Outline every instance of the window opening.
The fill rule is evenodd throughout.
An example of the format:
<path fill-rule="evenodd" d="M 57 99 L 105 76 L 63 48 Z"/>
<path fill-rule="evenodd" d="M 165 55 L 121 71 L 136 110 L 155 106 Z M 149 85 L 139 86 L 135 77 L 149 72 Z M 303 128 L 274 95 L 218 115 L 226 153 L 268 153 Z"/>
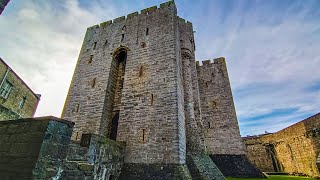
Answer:
<path fill-rule="evenodd" d="M 117 135 L 117 131 L 119 118 L 119 112 L 117 112 L 112 119 L 111 132 L 109 138 L 110 136 L 110 139 L 116 140 Z"/>
<path fill-rule="evenodd" d="M 142 142 L 145 142 L 145 137 L 146 129 L 142 129 Z"/>
<path fill-rule="evenodd" d="M 23 108 L 26 101 L 26 97 L 23 97 L 20 102 L 19 105 L 20 108 Z"/>
<path fill-rule="evenodd" d="M 154 102 L 154 96 L 155 95 L 151 94 L 151 106 L 153 106 Z"/>
<path fill-rule="evenodd" d="M 94 42 L 93 47 L 93 49 L 96 49 L 97 42 Z"/>
<path fill-rule="evenodd" d="M 143 66 L 141 64 L 139 71 L 139 77 L 142 77 L 143 75 Z"/>
<path fill-rule="evenodd" d="M 96 84 L 96 78 L 93 78 L 91 86 L 91 88 L 94 88 Z"/>
<path fill-rule="evenodd" d="M 76 113 L 80 112 L 79 111 L 80 106 L 81 105 L 77 104 L 75 110 Z"/>
<path fill-rule="evenodd" d="M 4 98 L 5 99 L 7 99 L 13 88 L 13 86 L 10 82 L 6 80 L 2 86 L 0 92 L 0 96 Z"/>
<path fill-rule="evenodd" d="M 210 130 L 211 126 L 210 122 L 208 122 L 208 123 L 208 127 Z"/>
<path fill-rule="evenodd" d="M 93 59 L 93 54 L 92 56 L 91 54 L 88 62 L 89 64 L 92 63 Z"/>
<path fill-rule="evenodd" d="M 146 28 L 146 35 L 149 35 L 149 28 Z"/>
<path fill-rule="evenodd" d="M 124 38 L 124 34 L 122 34 L 121 37 L 121 42 L 123 42 Z"/>

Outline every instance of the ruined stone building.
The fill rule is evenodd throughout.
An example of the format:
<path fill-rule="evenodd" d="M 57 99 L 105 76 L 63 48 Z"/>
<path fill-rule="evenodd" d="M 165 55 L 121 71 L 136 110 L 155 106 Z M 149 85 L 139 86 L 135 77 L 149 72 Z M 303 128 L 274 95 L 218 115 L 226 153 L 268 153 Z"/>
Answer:
<path fill-rule="evenodd" d="M 21 78 L 5 63 L 5 61 L 0 58 L 0 78 L 1 76 L 0 85 L 0 121 L 3 120 L 22 118 L 28 118 L 33 117 L 39 102 L 40 98 L 40 94 L 35 94 Z"/>
<path fill-rule="evenodd" d="M 320 113 L 319 113 L 284 129 L 275 133 L 264 134 L 257 136 L 243 137 L 248 153 L 248 157 L 257 167 L 266 172 L 280 172 L 292 174 L 306 175 L 316 177 L 320 176 L 316 162 L 320 151 L 320 146 L 319 142 L 320 138 Z"/>
<path fill-rule="evenodd" d="M 109 21 L 88 28 L 84 40 L 63 112 L 62 118 L 75 123 L 72 139 L 78 141 L 84 134 L 93 133 L 126 143 L 125 158 L 125 167 L 128 171 L 135 166 L 144 167 L 156 165 L 170 165 L 185 164 L 189 155 L 207 152 L 217 164 L 224 164 L 225 160 L 232 161 L 236 156 L 241 159 L 245 159 L 245 148 L 240 137 L 239 129 L 226 66 L 224 58 L 203 61 L 203 65 L 195 61 L 195 44 L 192 23 L 178 17 L 176 7 L 173 2 L 163 3 L 158 9 L 156 6 L 137 12 Z"/>

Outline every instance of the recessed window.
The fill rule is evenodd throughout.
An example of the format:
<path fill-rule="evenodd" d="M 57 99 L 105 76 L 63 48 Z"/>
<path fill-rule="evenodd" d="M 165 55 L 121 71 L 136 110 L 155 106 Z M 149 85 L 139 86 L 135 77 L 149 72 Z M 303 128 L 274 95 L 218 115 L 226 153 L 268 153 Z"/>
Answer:
<path fill-rule="evenodd" d="M 88 61 L 89 64 L 92 63 L 93 59 L 93 55 L 91 55 Z"/>
<path fill-rule="evenodd" d="M 146 35 L 149 35 L 149 28 L 146 28 Z"/>
<path fill-rule="evenodd" d="M 97 42 L 94 42 L 93 47 L 93 49 L 96 49 Z"/>
<path fill-rule="evenodd" d="M 93 79 L 91 83 L 91 88 L 94 88 L 96 84 L 96 78 L 93 78 Z"/>
<path fill-rule="evenodd" d="M 75 108 L 74 112 L 78 113 L 80 109 L 80 105 L 78 103 Z"/>
<path fill-rule="evenodd" d="M 154 96 L 155 95 L 151 94 L 151 106 L 155 105 L 154 104 Z"/>
<path fill-rule="evenodd" d="M 208 127 L 210 130 L 211 126 L 210 122 L 208 122 L 208 123 Z"/>
<path fill-rule="evenodd" d="M 142 143 L 146 142 L 146 129 L 142 129 L 141 132 L 141 134 L 140 139 Z"/>
<path fill-rule="evenodd" d="M 20 100 L 19 104 L 19 108 L 23 108 L 26 101 L 26 97 L 24 97 Z"/>
<path fill-rule="evenodd" d="M 7 99 L 13 88 L 13 86 L 9 81 L 5 80 L 2 86 L 1 85 L 0 96 L 3 97 L 5 99 Z"/>
<path fill-rule="evenodd" d="M 121 37 L 121 42 L 123 42 L 124 38 L 124 34 L 122 34 Z"/>
<path fill-rule="evenodd" d="M 139 71 L 139 77 L 142 77 L 143 75 L 143 66 L 141 64 Z"/>

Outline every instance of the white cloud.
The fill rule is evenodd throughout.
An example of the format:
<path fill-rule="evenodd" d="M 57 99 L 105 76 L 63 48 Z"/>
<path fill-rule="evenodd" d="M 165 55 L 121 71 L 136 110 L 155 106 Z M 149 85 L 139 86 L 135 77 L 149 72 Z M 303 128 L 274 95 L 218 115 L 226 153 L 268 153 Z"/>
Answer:
<path fill-rule="evenodd" d="M 71 80 L 76 61 L 79 53 L 86 28 L 103 21 L 96 13 L 100 9 L 93 7 L 97 11 L 91 11 L 81 8 L 77 0 L 69 0 L 67 1 L 52 2 L 46 1 L 45 3 L 36 1 L 10 2 L 10 5 L 15 7 L 15 11 L 0 18 L 0 35 L 1 39 L 0 48 L 2 58 L 17 72 L 36 93 L 43 94 L 35 116 L 54 115 L 60 117 L 62 109 Z M 113 12 L 113 10 L 106 8 L 104 12 Z"/>

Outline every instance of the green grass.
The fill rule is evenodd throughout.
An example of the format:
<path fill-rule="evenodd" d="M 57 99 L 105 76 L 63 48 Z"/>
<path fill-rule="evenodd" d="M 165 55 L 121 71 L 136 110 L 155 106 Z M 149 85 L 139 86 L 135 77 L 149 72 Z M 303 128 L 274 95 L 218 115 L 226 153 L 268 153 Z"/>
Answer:
<path fill-rule="evenodd" d="M 268 176 L 268 179 L 258 178 L 232 178 L 228 177 L 227 180 L 315 180 L 314 178 L 304 177 L 295 176 L 279 175 L 272 175 Z"/>

